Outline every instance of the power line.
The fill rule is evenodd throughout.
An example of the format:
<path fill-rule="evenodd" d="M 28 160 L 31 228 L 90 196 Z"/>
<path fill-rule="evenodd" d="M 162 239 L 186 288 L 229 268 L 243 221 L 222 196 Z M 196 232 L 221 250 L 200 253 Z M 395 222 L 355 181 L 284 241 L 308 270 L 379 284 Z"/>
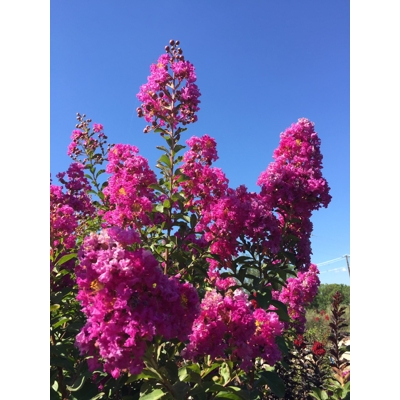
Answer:
<path fill-rule="evenodd" d="M 346 270 L 346 268 L 344 267 L 340 267 L 338 268 L 331 269 L 329 270 L 319 272 L 322 273 L 320 274 L 324 273 L 336 271 L 340 271 L 339 270 L 343 272 L 347 271 Z"/>
<path fill-rule="evenodd" d="M 349 261 L 350 255 L 344 255 L 344 256 L 336 258 L 331 260 L 325 261 L 321 263 L 315 264 L 319 267 L 328 265 L 339 261 L 343 259 L 344 258 L 346 259 L 346 263 L 349 275 L 350 277 L 350 268 Z M 343 268 L 342 266 L 341 268 L 337 268 L 330 270 L 325 271 L 321 271 L 321 273 L 326 272 L 328 272 L 338 270 Z"/>
<path fill-rule="evenodd" d="M 343 259 L 344 256 L 341 256 L 343 257 L 339 257 L 331 260 L 326 261 L 316 264 L 319 268 L 321 266 L 330 264 L 338 261 Z"/>

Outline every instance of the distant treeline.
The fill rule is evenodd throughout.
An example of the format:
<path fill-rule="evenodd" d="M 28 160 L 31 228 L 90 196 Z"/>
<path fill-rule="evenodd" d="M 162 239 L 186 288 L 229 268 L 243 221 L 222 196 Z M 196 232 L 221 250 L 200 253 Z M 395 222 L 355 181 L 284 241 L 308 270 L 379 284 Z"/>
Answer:
<path fill-rule="evenodd" d="M 350 305 L 350 286 L 343 284 L 321 284 L 319 287 L 318 293 L 311 305 L 306 308 L 310 309 L 321 310 L 325 310 L 329 309 L 332 301 L 332 297 L 338 290 L 344 296 L 343 305 Z"/>

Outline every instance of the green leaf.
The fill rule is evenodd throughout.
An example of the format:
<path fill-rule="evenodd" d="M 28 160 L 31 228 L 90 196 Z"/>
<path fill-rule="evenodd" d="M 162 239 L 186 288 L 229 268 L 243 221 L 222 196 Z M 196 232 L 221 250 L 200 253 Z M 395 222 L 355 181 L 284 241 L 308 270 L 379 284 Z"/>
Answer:
<path fill-rule="evenodd" d="M 105 392 L 100 392 L 100 393 L 90 399 L 91 400 L 96 400 L 101 399 L 105 396 Z"/>
<path fill-rule="evenodd" d="M 187 381 L 187 380 L 191 382 L 200 384 L 201 382 L 201 377 L 199 373 L 192 371 L 190 371 L 189 379 L 185 380 Z"/>
<path fill-rule="evenodd" d="M 207 381 L 201 384 L 195 385 L 194 388 L 191 389 L 189 393 L 193 398 L 200 400 L 205 400 L 207 399 L 207 395 L 205 393 L 207 389 L 211 386 L 212 386 L 213 382 Z"/>
<path fill-rule="evenodd" d="M 290 322 L 290 318 L 287 310 L 287 306 L 283 303 L 277 300 L 272 300 L 271 299 L 270 304 L 276 307 L 278 309 L 274 311 L 278 314 L 278 315 L 281 321 L 288 322 Z"/>
<path fill-rule="evenodd" d="M 170 201 L 171 200 L 167 199 L 163 202 L 163 207 L 169 209 L 171 206 Z"/>
<path fill-rule="evenodd" d="M 58 390 L 59 384 L 58 386 L 58 381 L 54 381 L 53 385 L 51 387 L 53 390 L 57 392 Z"/>
<path fill-rule="evenodd" d="M 271 298 L 272 298 L 271 292 L 268 291 L 263 293 L 257 292 L 256 300 L 258 305 L 265 310 L 268 308 L 271 302 Z"/>
<path fill-rule="evenodd" d="M 277 344 L 282 354 L 287 355 L 289 354 L 289 350 L 286 344 L 286 343 L 285 339 L 281 336 L 276 336 L 275 341 Z"/>
<path fill-rule="evenodd" d="M 52 366 L 61 367 L 66 370 L 71 371 L 75 370 L 74 369 L 74 364 L 68 359 L 64 357 L 51 357 L 50 361 L 50 365 Z"/>
<path fill-rule="evenodd" d="M 229 367 L 225 361 L 221 366 L 220 369 L 220 374 L 224 380 L 225 385 L 230 379 L 230 371 Z"/>
<path fill-rule="evenodd" d="M 171 138 L 167 133 L 166 131 L 163 132 L 167 134 L 164 136 L 163 137 L 167 143 L 170 148 L 171 148 L 173 143 Z"/>
<path fill-rule="evenodd" d="M 186 368 L 191 370 L 199 374 L 201 373 L 201 370 L 199 365 L 197 364 L 190 364 L 192 365 L 187 365 Z"/>
<path fill-rule="evenodd" d="M 223 393 L 222 391 L 215 395 L 215 398 L 231 399 L 234 400 L 242 400 L 243 398 L 235 393 L 229 392 L 224 391 Z"/>
<path fill-rule="evenodd" d="M 247 256 L 240 256 L 238 257 L 234 260 L 235 262 L 240 264 L 248 261 L 252 260 L 252 258 Z"/>
<path fill-rule="evenodd" d="M 54 304 L 50 306 L 50 312 L 56 311 L 56 310 L 60 308 L 60 305 L 58 304 Z"/>
<path fill-rule="evenodd" d="M 224 386 L 220 384 L 216 384 L 214 383 L 211 387 L 206 390 L 208 392 L 214 392 L 225 391 L 225 387 Z"/>
<path fill-rule="evenodd" d="M 100 176 L 98 175 L 105 173 L 105 171 L 106 170 L 102 169 L 98 171 L 96 175 L 96 179 Z"/>
<path fill-rule="evenodd" d="M 152 184 L 147 187 L 149 187 L 162 193 L 166 194 L 166 191 L 165 190 L 161 185 L 157 184 Z"/>
<path fill-rule="evenodd" d="M 162 376 L 154 369 L 148 367 L 143 369 L 141 374 L 138 376 L 141 377 L 143 379 L 148 379 L 150 378 L 155 379 L 161 381 L 163 380 Z"/>
<path fill-rule="evenodd" d="M 190 217 L 190 225 L 192 229 L 194 229 L 196 225 L 197 221 L 197 218 L 195 214 L 192 214 Z"/>
<path fill-rule="evenodd" d="M 102 191 L 99 191 L 97 194 L 99 198 L 100 198 L 103 202 L 105 197 Z"/>
<path fill-rule="evenodd" d="M 229 386 L 227 387 L 223 387 L 224 389 L 219 392 L 215 397 L 217 398 L 221 398 L 237 400 L 249 400 L 250 398 L 247 392 L 246 392 L 235 386 Z"/>
<path fill-rule="evenodd" d="M 182 173 L 181 174 L 180 172 L 179 177 L 177 180 L 178 183 L 189 180 L 190 178 L 186 175 Z"/>
<path fill-rule="evenodd" d="M 176 381 L 178 378 L 178 368 L 175 362 L 171 361 L 167 361 L 163 368 L 167 372 L 169 380 L 172 382 Z"/>
<path fill-rule="evenodd" d="M 319 400 L 328 400 L 329 398 L 326 392 L 325 391 L 318 388 L 313 388 L 311 392 L 309 394 L 313 397 Z"/>
<path fill-rule="evenodd" d="M 70 320 L 70 318 L 65 317 L 63 318 L 62 318 L 57 322 L 53 325 L 52 326 L 53 329 L 55 329 L 60 326 L 66 322 Z"/>
<path fill-rule="evenodd" d="M 202 375 L 201 375 L 203 379 L 206 376 L 215 369 L 219 367 L 220 365 L 220 363 L 213 363 L 211 366 L 204 370 L 203 371 Z"/>
<path fill-rule="evenodd" d="M 180 381 L 183 381 L 188 375 L 187 369 L 186 366 L 185 367 L 181 367 L 178 372 L 178 376 Z"/>
<path fill-rule="evenodd" d="M 156 148 L 162 151 L 164 151 L 168 153 L 168 149 L 166 147 L 162 146 L 156 146 Z"/>
<path fill-rule="evenodd" d="M 166 394 L 160 389 L 155 389 L 150 393 L 140 397 L 141 400 L 156 400 L 161 398 Z"/>
<path fill-rule="evenodd" d="M 67 389 L 70 391 L 78 391 L 83 385 L 86 379 L 87 378 L 83 375 L 80 375 L 73 384 L 72 386 L 66 385 Z"/>
<path fill-rule="evenodd" d="M 77 257 L 77 253 L 71 253 L 66 255 L 65 255 L 58 260 L 55 265 L 57 267 L 62 265 L 66 262 L 73 258 L 75 258 Z"/>
<path fill-rule="evenodd" d="M 296 265 L 297 259 L 296 254 L 289 252 L 285 252 L 284 254 L 289 260 L 293 265 Z M 296 239 L 298 239 L 297 237 Z"/>
<path fill-rule="evenodd" d="M 156 211 L 163 213 L 164 211 L 164 206 L 161 204 L 157 204 L 155 208 Z"/>
<path fill-rule="evenodd" d="M 264 371 L 260 374 L 261 376 L 260 380 L 267 385 L 276 396 L 280 398 L 284 398 L 285 394 L 285 387 L 284 383 L 277 373 L 272 371 Z"/>
<path fill-rule="evenodd" d="M 187 147 L 182 145 L 177 144 L 176 146 L 175 144 L 174 150 L 174 154 L 176 154 L 181 150 Z"/>
<path fill-rule="evenodd" d="M 169 157 L 165 154 L 161 156 L 158 161 L 161 163 L 163 163 L 169 168 L 171 168 L 171 162 Z"/>
<path fill-rule="evenodd" d="M 183 400 L 187 398 L 187 396 L 186 396 L 190 389 L 190 388 L 186 383 L 179 381 L 173 385 L 174 395 L 174 399 L 179 400 Z"/>
<path fill-rule="evenodd" d="M 52 388 L 50 388 L 50 400 L 58 400 L 60 399 L 60 395 Z"/>

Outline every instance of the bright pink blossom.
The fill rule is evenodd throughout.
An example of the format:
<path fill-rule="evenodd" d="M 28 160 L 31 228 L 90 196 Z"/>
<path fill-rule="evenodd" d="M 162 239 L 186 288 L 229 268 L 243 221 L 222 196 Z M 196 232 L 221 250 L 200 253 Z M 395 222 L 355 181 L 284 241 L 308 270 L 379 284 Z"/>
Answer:
<path fill-rule="evenodd" d="M 179 123 L 185 125 L 197 121 L 197 117 L 200 93 L 199 89 L 195 83 L 196 79 L 195 68 L 189 61 L 184 61 L 181 50 L 180 55 L 171 53 L 160 55 L 157 63 L 150 66 L 150 75 L 147 82 L 140 87 L 140 92 L 136 95 L 142 104 L 137 108 L 138 116 L 143 118 L 152 125 L 147 126 L 144 131 L 147 132 L 158 127 L 162 127 L 166 124 L 175 129 Z"/>
<path fill-rule="evenodd" d="M 299 270 L 305 270 L 310 263 L 311 248 L 310 239 L 312 230 L 311 213 L 321 207 L 327 207 L 331 199 L 329 192 L 330 188 L 322 175 L 322 155 L 320 151 L 320 140 L 314 129 L 314 124 L 305 118 L 300 118 L 298 121 L 281 134 L 280 146 L 274 151 L 274 160 L 260 176 L 257 183 L 261 188 L 261 195 L 279 212 L 282 226 L 285 227 L 285 238 L 298 237 L 297 241 L 285 239 L 286 250 L 296 254 L 297 261 L 296 265 Z"/>
<path fill-rule="evenodd" d="M 276 336 L 282 335 L 283 325 L 276 314 L 259 309 L 254 311 L 247 295 L 239 288 L 233 292 L 230 290 L 223 296 L 214 290 L 207 292 L 201 304 L 201 311 L 199 317 L 194 321 L 192 333 L 189 337 L 190 341 L 182 354 L 185 358 L 194 359 L 208 354 L 213 358 L 228 358 L 228 354 L 240 361 L 241 368 L 247 370 L 251 367 L 253 358 L 260 357 L 272 365 L 282 357 L 275 341 Z"/>
<path fill-rule="evenodd" d="M 136 146 L 118 144 L 113 147 L 109 153 L 108 158 L 108 163 L 106 170 L 111 176 L 105 189 L 104 194 L 110 205 L 110 209 L 104 213 L 104 218 L 110 224 L 125 228 L 130 226 L 138 228 L 151 222 L 148 215 L 152 211 L 153 203 L 155 199 L 154 191 L 149 185 L 157 183 L 156 175 L 150 168 L 147 160 L 138 154 L 138 150 Z"/>
<path fill-rule="evenodd" d="M 315 264 L 311 264 L 307 272 L 298 272 L 298 277 L 288 278 L 286 286 L 281 289 L 281 291 L 272 291 L 273 298 L 287 305 L 289 316 L 292 318 L 294 326 L 298 333 L 302 334 L 304 332 L 306 320 L 305 315 L 306 312 L 305 307 L 312 302 L 318 292 L 318 288 L 320 284 L 320 281 L 318 277 L 319 272 Z"/>
<path fill-rule="evenodd" d="M 157 261 L 150 252 L 142 249 L 130 251 L 125 247 L 138 242 L 138 236 L 114 227 L 112 230 L 104 230 L 98 234 L 92 234 L 86 238 L 79 252 L 79 264 L 76 269 L 77 280 L 79 291 L 77 297 L 87 318 L 87 322 L 76 338 L 76 342 L 82 354 L 93 355 L 93 362 L 88 366 L 92 369 L 103 365 L 104 370 L 116 378 L 126 370 L 133 374 L 139 374 L 143 368 L 143 358 L 147 346 L 146 342 L 152 340 L 155 335 L 162 335 L 167 341 L 176 338 L 182 341 L 187 340 L 193 321 L 198 315 L 199 301 L 197 293 L 190 283 L 180 283 L 177 278 L 164 275 Z M 123 244 L 114 239 L 122 238 Z"/>

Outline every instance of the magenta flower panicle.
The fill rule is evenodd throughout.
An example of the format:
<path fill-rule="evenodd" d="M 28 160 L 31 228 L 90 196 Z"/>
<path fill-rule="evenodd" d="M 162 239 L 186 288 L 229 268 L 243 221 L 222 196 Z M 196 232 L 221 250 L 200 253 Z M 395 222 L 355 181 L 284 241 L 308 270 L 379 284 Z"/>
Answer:
<path fill-rule="evenodd" d="M 110 151 L 108 155 L 108 164 L 105 171 L 111 175 L 108 181 L 108 185 L 104 190 L 104 194 L 110 205 L 109 210 L 104 213 L 104 219 L 112 226 L 114 225 L 122 228 L 131 227 L 139 229 L 143 226 L 151 223 L 149 216 L 152 209 L 155 198 L 154 190 L 149 186 L 158 182 L 155 173 L 150 169 L 147 159 L 138 154 L 139 151 L 136 146 L 117 144 Z"/>
<path fill-rule="evenodd" d="M 195 360 L 208 354 L 214 359 L 219 358 L 227 359 L 232 358 L 239 362 L 241 368 L 247 371 L 251 368 L 255 358 L 261 357 L 268 363 L 272 365 L 282 357 L 275 340 L 276 337 L 281 335 L 283 330 L 283 323 L 279 321 L 277 314 L 259 309 L 254 310 L 245 293 L 240 288 L 234 291 L 228 290 L 223 297 L 215 290 L 207 292 L 201 304 L 200 314 L 193 323 L 193 329 L 189 337 L 189 343 L 182 353 L 183 358 Z"/>
<path fill-rule="evenodd" d="M 139 117 L 144 117 L 149 124 L 143 131 L 147 133 L 158 128 L 163 127 L 171 129 L 171 133 L 180 124 L 185 125 L 197 121 L 197 112 L 199 111 L 200 95 L 200 91 L 195 83 L 197 79 L 194 66 L 190 62 L 185 60 L 182 49 L 179 47 L 179 41 L 170 40 L 170 45 L 165 48 L 166 54 L 161 55 L 158 59 L 157 63 L 150 66 L 150 75 L 146 84 L 142 85 L 137 97 L 142 103 L 137 109 L 137 113 Z"/>
<path fill-rule="evenodd" d="M 274 152 L 274 160 L 260 176 L 257 183 L 261 188 L 261 196 L 279 213 L 282 227 L 285 231 L 285 237 L 297 237 L 297 243 L 287 239 L 283 244 L 286 250 L 296 254 L 297 259 L 296 266 L 300 271 L 305 270 L 310 263 L 311 247 L 310 239 L 312 230 L 312 224 L 310 220 L 313 211 L 323 207 L 327 207 L 331 200 L 330 189 L 327 182 L 322 175 L 322 155 L 320 151 L 320 139 L 314 129 L 314 123 L 305 118 L 300 118 L 297 122 L 283 132 L 278 147 Z"/>
<path fill-rule="evenodd" d="M 76 268 L 77 282 L 79 290 L 77 298 L 87 319 L 86 324 L 76 338 L 76 344 L 82 354 L 93 356 L 93 362 L 88 366 L 92 369 L 100 365 L 115 378 L 127 371 L 132 374 L 139 374 L 144 366 L 143 358 L 147 347 L 147 341 L 151 341 L 156 335 L 162 335 L 167 341 L 176 338 L 181 341 L 186 341 L 191 331 L 193 322 L 199 312 L 199 300 L 197 292 L 191 284 L 179 282 L 178 278 L 165 276 L 157 261 L 149 251 L 142 249 L 132 251 L 127 248 L 133 244 L 140 245 L 140 237 L 133 231 L 115 227 L 103 230 L 98 234 L 93 233 L 85 239 L 79 253 L 79 264 Z"/>

